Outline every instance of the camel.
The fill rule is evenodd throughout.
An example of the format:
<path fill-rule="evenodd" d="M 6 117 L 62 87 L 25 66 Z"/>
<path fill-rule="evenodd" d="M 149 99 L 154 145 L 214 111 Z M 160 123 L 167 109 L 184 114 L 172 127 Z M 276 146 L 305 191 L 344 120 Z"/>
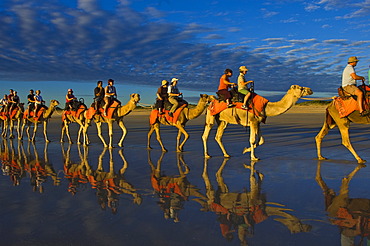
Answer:
<path fill-rule="evenodd" d="M 153 132 L 155 131 L 157 139 L 162 149 L 165 153 L 167 151 L 162 142 L 160 134 L 160 124 L 166 125 L 170 125 L 175 126 L 178 130 L 177 140 L 176 147 L 177 152 L 183 152 L 183 147 L 185 143 L 189 137 L 189 135 L 185 129 L 185 126 L 188 121 L 196 118 L 200 116 L 206 108 L 208 103 L 216 98 L 212 95 L 209 96 L 205 94 L 201 94 L 197 106 L 194 108 L 185 108 L 181 111 L 176 123 L 169 122 L 163 117 L 158 117 L 155 123 L 151 125 L 148 134 L 147 149 L 153 149 L 150 145 L 150 139 Z M 185 135 L 183 140 L 180 145 L 181 134 Z"/>
<path fill-rule="evenodd" d="M 359 156 L 356 152 L 351 144 L 349 134 L 350 122 L 361 124 L 370 124 L 370 116 L 366 116 L 362 117 L 360 116 L 359 111 L 355 111 L 346 117 L 340 118 L 339 113 L 334 104 L 334 100 L 326 107 L 326 115 L 324 123 L 322 128 L 315 138 L 316 142 L 317 151 L 318 159 L 321 160 L 325 160 L 328 158 L 323 157 L 321 153 L 321 144 L 324 137 L 328 134 L 329 130 L 337 126 L 338 126 L 341 136 L 342 140 L 342 144 L 350 151 L 359 163 L 365 163 L 366 161 Z"/>
<path fill-rule="evenodd" d="M 65 115 L 65 118 L 63 120 L 61 134 L 61 142 L 64 142 L 64 133 L 66 134 L 69 143 L 72 144 L 73 142 L 71 139 L 69 129 L 69 124 L 72 123 L 76 123 L 80 126 L 78 132 L 77 139 L 77 143 L 79 144 L 81 143 L 80 139 L 81 135 L 85 132 L 83 132 L 85 125 L 86 117 L 85 113 L 87 108 L 83 104 L 84 108 L 82 110 L 78 115 L 74 114 L 66 114 L 64 113 L 68 111 L 64 109 L 62 115 Z M 89 142 L 88 137 L 89 136 L 83 136 L 83 142 Z"/>
<path fill-rule="evenodd" d="M 13 133 L 14 127 L 14 123 L 16 120 L 17 124 L 17 132 L 18 136 L 20 136 L 21 122 L 21 121 L 23 117 L 24 109 L 24 105 L 22 102 L 17 108 L 17 110 L 14 116 L 10 118 L 10 114 L 8 112 L 7 116 L 4 117 L 3 122 L 3 128 L 2 135 L 5 139 L 7 136 L 7 132 L 9 128 L 9 138 L 12 139 L 15 137 Z M 15 110 L 14 108 L 12 111 Z"/>
<path fill-rule="evenodd" d="M 264 119 L 264 117 L 260 117 L 250 112 L 246 112 L 245 110 L 237 108 L 228 108 L 213 116 L 210 113 L 210 109 L 207 109 L 205 128 L 202 137 L 204 149 L 204 155 L 206 159 L 212 157 L 208 154 L 207 143 L 207 139 L 216 119 L 218 126 L 215 139 L 220 147 L 225 158 L 229 158 L 230 156 L 226 151 L 222 142 L 222 138 L 224 131 L 228 124 L 238 124 L 245 127 L 250 126 L 250 138 L 249 136 L 250 148 L 244 148 L 243 154 L 250 151 L 251 160 L 260 160 L 255 155 L 255 148 L 265 142 L 261 134 L 260 124 Z M 290 109 L 301 97 L 313 94 L 312 90 L 307 87 L 302 87 L 298 85 L 292 85 L 290 88 L 281 100 L 276 102 L 267 102 L 264 113 L 266 117 L 281 115 Z"/>
<path fill-rule="evenodd" d="M 51 100 L 48 109 L 45 109 L 39 118 L 29 117 L 24 118 L 22 126 L 21 133 L 18 137 L 20 140 L 23 139 L 23 134 L 25 125 L 27 124 L 27 128 L 26 131 L 29 141 L 35 141 L 36 131 L 37 133 L 38 124 L 43 123 L 43 128 L 44 138 L 46 142 L 50 142 L 47 136 L 47 128 L 48 120 L 49 120 L 56 109 L 56 106 L 60 103 L 56 100 Z M 30 139 L 30 137 L 29 131 L 31 123 L 35 124 L 34 125 L 34 130 L 33 135 Z"/>
<path fill-rule="evenodd" d="M 111 118 L 104 117 L 100 114 L 95 114 L 93 118 L 91 119 L 87 119 L 85 123 L 84 132 L 84 136 L 87 136 L 87 132 L 88 128 L 91 123 L 92 119 L 94 119 L 98 131 L 98 135 L 105 147 L 113 148 L 112 139 L 113 141 L 113 122 L 117 122 L 117 123 L 122 130 L 122 136 L 118 144 L 120 148 L 123 147 L 123 142 L 125 137 L 127 133 L 127 130 L 125 126 L 123 121 L 123 117 L 129 114 L 133 110 L 135 109 L 137 104 L 140 100 L 140 95 L 135 93 L 130 95 L 130 99 L 127 104 L 122 106 L 118 106 L 115 110 Z M 102 123 L 108 123 L 109 139 L 109 144 L 108 146 L 102 135 L 102 131 L 101 129 Z M 86 140 L 84 145 L 88 144 Z"/>

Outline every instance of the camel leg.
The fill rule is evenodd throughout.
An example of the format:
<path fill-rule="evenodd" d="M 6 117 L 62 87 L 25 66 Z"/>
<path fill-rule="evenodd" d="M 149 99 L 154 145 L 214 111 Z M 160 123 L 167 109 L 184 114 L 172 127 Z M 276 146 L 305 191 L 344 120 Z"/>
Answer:
<path fill-rule="evenodd" d="M 179 131 L 178 130 L 177 141 L 177 152 L 182 152 L 183 150 L 183 146 L 184 146 L 186 141 L 188 140 L 189 136 L 189 135 L 181 124 L 179 124 L 175 126 L 177 127 Z M 184 138 L 180 145 L 181 134 L 185 135 L 184 136 Z"/>
<path fill-rule="evenodd" d="M 208 154 L 207 143 L 208 137 L 211 130 L 214 124 L 214 116 L 208 117 L 209 114 L 207 114 L 206 122 L 204 130 L 202 137 L 203 144 L 204 150 L 204 157 L 206 158 L 210 158 L 212 157 Z"/>
<path fill-rule="evenodd" d="M 18 118 L 17 123 L 17 135 L 19 140 L 20 138 L 19 135 L 20 137 L 21 123 L 21 118 Z"/>
<path fill-rule="evenodd" d="M 152 148 L 150 144 L 150 142 L 151 136 L 155 129 L 154 129 L 153 125 L 150 125 L 150 127 L 149 131 L 147 135 L 147 148 L 148 150 L 152 149 Z"/>
<path fill-rule="evenodd" d="M 83 142 L 84 146 L 86 146 L 90 144 L 90 142 L 88 138 L 88 132 L 89 124 L 90 124 L 89 122 L 85 122 L 85 125 L 83 127 L 83 140 L 84 138 Z"/>
<path fill-rule="evenodd" d="M 14 132 L 14 124 L 13 120 L 10 120 L 9 123 L 9 139 L 13 139 L 14 137 L 13 130 Z"/>
<path fill-rule="evenodd" d="M 50 141 L 47 136 L 47 130 L 48 120 L 45 120 L 43 123 L 43 128 L 44 138 L 46 142 L 46 143 L 50 142 Z"/>
<path fill-rule="evenodd" d="M 221 121 L 217 129 L 217 130 L 216 134 L 215 139 L 222 151 L 225 158 L 229 158 L 231 156 L 227 154 L 227 153 L 222 142 L 222 138 L 224 131 L 228 124 L 227 122 L 223 121 Z"/>
<path fill-rule="evenodd" d="M 127 130 L 125 126 L 123 121 L 121 119 L 118 123 L 118 124 L 122 130 L 122 136 L 118 144 L 120 146 L 118 147 L 123 147 L 123 142 L 125 137 L 127 133 Z"/>
<path fill-rule="evenodd" d="M 34 140 L 35 142 L 35 138 L 37 130 L 37 125 L 38 127 L 37 122 L 35 122 L 34 125 L 33 135 L 29 141 L 33 142 Z"/>
<path fill-rule="evenodd" d="M 109 143 L 109 148 L 113 148 L 113 122 L 108 122 L 108 127 Z"/>
<path fill-rule="evenodd" d="M 350 141 L 349 135 L 349 131 L 348 127 L 344 125 L 340 125 L 338 124 L 339 129 L 341 134 L 342 140 L 342 144 L 351 152 L 358 162 L 359 164 L 367 162 L 365 161 L 367 160 L 363 160 L 356 152 L 352 146 L 352 145 Z"/>
<path fill-rule="evenodd" d="M 160 131 L 160 127 L 159 123 L 156 123 L 152 125 L 151 124 L 150 129 L 148 133 L 148 149 L 151 149 L 150 142 L 150 138 L 153 132 L 154 130 L 156 134 L 156 138 L 161 147 L 163 152 L 167 152 L 167 149 L 165 148 L 161 139 Z"/>
<path fill-rule="evenodd" d="M 105 141 L 102 135 L 102 132 L 101 127 L 102 123 L 100 122 L 96 122 L 96 126 L 99 138 L 100 138 L 105 148 L 108 147 L 108 146 Z"/>
<path fill-rule="evenodd" d="M 330 129 L 328 123 L 327 125 L 326 119 L 325 121 L 322 128 L 315 138 L 317 150 L 317 155 L 319 160 L 325 160 L 328 158 L 323 157 L 321 153 L 321 147 L 322 141 L 324 138 L 328 133 Z"/>
<path fill-rule="evenodd" d="M 65 133 L 67 137 L 69 144 L 73 144 L 73 142 L 70 135 L 69 124 L 67 121 L 64 125 L 64 127 L 63 127 L 65 131 Z"/>
<path fill-rule="evenodd" d="M 255 152 L 254 151 L 257 146 L 260 143 L 256 144 L 258 138 L 259 143 L 260 141 L 260 133 L 259 124 L 257 123 L 251 123 L 250 126 L 250 135 L 249 139 L 250 145 L 250 156 L 252 161 L 255 161 L 260 159 L 255 156 Z M 245 150 L 242 152 L 245 153 Z"/>

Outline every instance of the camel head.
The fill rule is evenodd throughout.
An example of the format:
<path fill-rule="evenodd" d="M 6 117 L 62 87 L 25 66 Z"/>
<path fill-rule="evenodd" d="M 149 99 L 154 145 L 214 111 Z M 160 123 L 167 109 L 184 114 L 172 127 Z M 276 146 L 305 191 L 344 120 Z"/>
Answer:
<path fill-rule="evenodd" d="M 212 95 L 202 94 L 200 94 L 200 96 L 201 100 L 207 103 L 209 103 L 213 100 L 217 98 L 216 97 Z"/>
<path fill-rule="evenodd" d="M 51 99 L 50 104 L 51 107 L 55 107 L 60 104 L 59 103 L 57 100 L 56 100 L 52 100 Z"/>
<path fill-rule="evenodd" d="M 306 87 L 302 87 L 298 85 L 292 85 L 289 90 L 288 93 L 290 93 L 294 95 L 295 97 L 300 98 L 304 96 L 311 95 L 313 94 L 313 92 L 310 88 Z"/>
<path fill-rule="evenodd" d="M 136 105 L 140 100 L 140 95 L 136 93 L 134 93 L 130 95 L 130 101 L 134 102 Z"/>

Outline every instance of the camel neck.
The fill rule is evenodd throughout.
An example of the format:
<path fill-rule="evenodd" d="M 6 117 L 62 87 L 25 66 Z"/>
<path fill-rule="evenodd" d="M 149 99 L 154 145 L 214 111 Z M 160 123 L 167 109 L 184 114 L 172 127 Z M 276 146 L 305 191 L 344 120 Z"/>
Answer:
<path fill-rule="evenodd" d="M 280 115 L 284 113 L 292 107 L 297 102 L 299 98 L 295 95 L 290 92 L 292 91 L 288 91 L 286 95 L 279 101 L 275 102 L 268 102 L 265 110 L 266 114 L 268 117 Z"/>

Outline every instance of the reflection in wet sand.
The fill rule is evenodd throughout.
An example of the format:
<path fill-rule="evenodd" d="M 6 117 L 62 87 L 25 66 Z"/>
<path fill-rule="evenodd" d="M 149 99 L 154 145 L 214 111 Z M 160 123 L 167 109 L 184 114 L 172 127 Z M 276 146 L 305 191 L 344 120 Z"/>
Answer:
<path fill-rule="evenodd" d="M 140 205 L 142 201 L 141 195 L 138 192 L 133 185 L 126 181 L 124 174 L 128 167 L 128 164 L 123 154 L 123 150 L 121 148 L 118 152 L 122 160 L 123 164 L 117 173 L 114 171 L 114 167 L 113 150 L 109 148 L 109 171 L 104 171 L 103 164 L 103 158 L 108 148 L 104 148 L 98 159 L 98 164 L 97 169 L 94 170 L 88 161 L 88 147 L 84 147 L 83 163 L 84 163 L 85 176 L 91 185 L 91 188 L 96 189 L 96 195 L 98 199 L 98 203 L 104 211 L 106 207 L 110 208 L 113 214 L 117 213 L 119 202 L 119 195 L 124 194 L 131 195 L 134 203 Z"/>
<path fill-rule="evenodd" d="M 370 242 L 370 217 L 370 199 L 360 198 L 349 198 L 349 183 L 359 170 L 366 166 L 364 165 L 358 165 L 346 176 L 342 180 L 339 192 L 337 195 L 334 190 L 328 187 L 321 175 L 321 162 L 319 161 L 317 165 L 316 181 L 324 192 L 325 208 L 328 213 L 329 219 L 331 223 L 339 227 L 341 235 L 341 245 L 346 246 L 355 245 L 356 236 L 360 236 L 356 245 L 361 245 L 365 242 L 366 246 L 366 241 Z"/>
<path fill-rule="evenodd" d="M 43 182 L 44 184 L 49 176 L 53 180 L 53 184 L 56 186 L 60 184 L 60 180 L 57 175 L 53 167 L 49 161 L 47 150 L 48 146 L 48 143 L 46 143 L 43 151 L 44 157 L 43 159 L 39 157 L 39 154 L 34 143 L 29 142 L 27 146 L 27 153 L 24 149 L 22 141 L 18 141 L 17 152 L 15 149 L 13 140 L 2 139 L 1 144 L 1 154 L 2 170 L 4 175 L 9 175 L 14 185 L 16 186 L 20 184 L 22 178 L 26 177 L 26 173 L 30 179 L 30 183 L 34 191 L 37 191 L 43 194 L 44 190 Z M 33 154 L 31 150 L 31 145 L 32 145 Z"/>
<path fill-rule="evenodd" d="M 248 245 L 247 237 L 253 236 L 254 232 L 254 226 L 268 219 L 269 217 L 274 216 L 274 220 L 280 222 L 289 229 L 291 233 L 306 232 L 311 231 L 311 226 L 306 224 L 301 223 L 301 220 L 285 211 L 294 211 L 283 207 L 286 206 L 276 203 L 266 202 L 266 194 L 261 193 L 261 187 L 264 176 L 255 169 L 255 161 L 251 161 L 251 165 L 245 165 L 246 169 L 250 169 L 249 182 L 249 192 L 246 187 L 244 192 L 230 192 L 224 181 L 222 174 L 225 167 L 229 159 L 225 158 L 216 174 L 218 189 L 215 191 L 209 178 L 208 171 L 208 158 L 204 159 L 204 168 L 202 176 L 206 187 L 207 202 L 203 204 L 203 211 L 211 211 L 217 214 L 222 236 L 230 241 L 234 238 L 234 233 L 238 235 L 241 245 Z"/>
<path fill-rule="evenodd" d="M 148 150 L 148 162 L 151 168 L 152 173 L 151 176 L 151 183 L 154 190 L 159 199 L 158 203 L 164 214 L 164 218 L 167 219 L 171 218 L 175 222 L 180 222 L 179 215 L 180 210 L 184 208 L 184 202 L 189 200 L 189 197 L 193 196 L 196 199 L 201 199 L 205 200 L 207 198 L 202 194 L 200 193 L 198 188 L 189 182 L 186 176 L 190 170 L 188 166 L 184 161 L 182 153 L 177 153 L 177 160 L 178 174 L 170 175 L 163 175 L 162 170 L 162 163 L 165 153 L 166 152 L 162 152 L 160 157 L 157 162 L 157 164 L 155 167 L 151 158 L 151 152 L 152 151 Z"/>

